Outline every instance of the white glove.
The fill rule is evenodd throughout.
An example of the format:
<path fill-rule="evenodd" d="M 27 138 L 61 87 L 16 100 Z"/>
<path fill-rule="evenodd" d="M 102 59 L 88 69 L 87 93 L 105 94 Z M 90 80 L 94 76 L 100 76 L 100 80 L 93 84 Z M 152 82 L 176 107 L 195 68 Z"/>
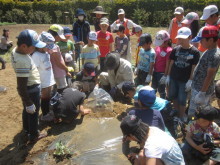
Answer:
<path fill-rule="evenodd" d="M 205 98 L 206 92 L 202 92 L 200 91 L 195 97 L 194 102 L 199 105 L 201 105 L 205 102 Z"/>
<path fill-rule="evenodd" d="M 191 90 L 192 80 L 188 80 L 185 86 L 185 92 L 189 92 Z"/>
<path fill-rule="evenodd" d="M 159 83 L 161 84 L 165 84 L 166 82 L 167 76 L 163 75 L 160 80 Z"/>
<path fill-rule="evenodd" d="M 34 104 L 30 105 L 32 106 L 26 106 L 26 109 L 27 113 L 33 114 L 34 113 L 35 113 L 36 108 Z"/>
<path fill-rule="evenodd" d="M 138 73 L 138 68 L 135 68 L 134 73 L 134 75 L 137 75 Z"/>
<path fill-rule="evenodd" d="M 99 72 L 100 68 L 100 64 L 97 65 L 97 69 Z"/>
<path fill-rule="evenodd" d="M 170 77 L 169 74 L 166 78 L 165 85 L 168 86 L 169 86 L 170 81 Z"/>
<path fill-rule="evenodd" d="M 152 76 L 148 74 L 145 80 L 146 83 L 150 83 L 151 82 L 151 78 Z"/>

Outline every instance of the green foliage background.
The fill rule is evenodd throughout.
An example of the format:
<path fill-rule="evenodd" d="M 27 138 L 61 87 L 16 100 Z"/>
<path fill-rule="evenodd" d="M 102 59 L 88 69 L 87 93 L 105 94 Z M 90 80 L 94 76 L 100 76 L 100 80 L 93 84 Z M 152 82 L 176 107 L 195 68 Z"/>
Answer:
<path fill-rule="evenodd" d="M 220 0 L 100 0 L 63 0 L 65 1 L 47 0 L 22 1 L 16 0 L 0 0 L 0 22 L 6 22 L 29 23 L 37 24 L 42 23 L 73 23 L 74 19 L 75 12 L 77 8 L 82 8 L 87 14 L 87 18 L 90 23 L 93 23 L 92 18 L 90 14 L 97 5 L 100 5 L 104 7 L 105 11 L 109 13 L 110 23 L 117 19 L 117 10 L 122 7 L 126 13 L 126 17 L 133 19 L 137 23 L 146 26 L 168 26 L 170 21 L 173 16 L 173 10 L 178 6 L 183 6 L 186 12 L 187 13 L 191 11 L 197 12 L 201 16 L 203 9 L 206 5 L 213 4 L 220 6 Z M 63 12 L 70 12 L 66 14 Z"/>

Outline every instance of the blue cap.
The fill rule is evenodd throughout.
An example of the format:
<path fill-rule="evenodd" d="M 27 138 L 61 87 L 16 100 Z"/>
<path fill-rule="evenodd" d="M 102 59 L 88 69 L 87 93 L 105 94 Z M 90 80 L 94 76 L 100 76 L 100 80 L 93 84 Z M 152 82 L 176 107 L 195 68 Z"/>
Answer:
<path fill-rule="evenodd" d="M 84 70 L 91 76 L 95 76 L 95 67 L 93 63 L 88 62 L 84 64 Z"/>
<path fill-rule="evenodd" d="M 152 42 L 152 38 L 150 34 L 146 33 L 145 33 L 141 35 L 140 38 L 139 42 L 139 46 L 142 46 L 146 43 Z"/>
<path fill-rule="evenodd" d="M 44 48 L 46 45 L 47 44 L 39 40 L 39 38 L 37 32 L 33 30 L 25 29 L 27 30 L 22 31 L 17 38 L 18 39 L 18 43 L 20 44 L 24 44 L 31 45 L 38 48 Z"/>
<path fill-rule="evenodd" d="M 63 27 L 64 31 L 64 36 L 72 36 L 72 35 L 71 31 L 69 27 Z"/>
<path fill-rule="evenodd" d="M 143 104 L 146 106 L 151 106 L 153 103 L 154 105 L 154 103 L 156 99 L 156 94 L 155 90 L 150 90 L 143 88 L 138 92 L 138 98 L 141 102 Z"/>

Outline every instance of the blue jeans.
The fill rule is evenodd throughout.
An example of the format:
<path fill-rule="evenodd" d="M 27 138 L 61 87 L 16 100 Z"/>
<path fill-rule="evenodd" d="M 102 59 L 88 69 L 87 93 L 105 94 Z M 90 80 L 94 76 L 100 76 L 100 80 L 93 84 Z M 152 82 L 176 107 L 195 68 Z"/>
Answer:
<path fill-rule="evenodd" d="M 154 88 L 157 92 L 157 89 L 160 95 L 160 97 L 165 99 L 166 98 L 165 85 L 166 84 L 160 84 L 160 82 L 159 82 L 161 78 L 164 74 L 163 72 L 153 72 L 152 83 L 152 88 Z"/>
<path fill-rule="evenodd" d="M 23 129 L 27 132 L 29 136 L 29 140 L 34 140 L 37 136 L 38 138 L 38 116 L 40 105 L 40 85 L 37 85 L 37 84 L 27 88 L 28 92 L 30 98 L 35 105 L 36 109 L 36 112 L 33 114 L 29 114 L 31 113 L 26 112 L 26 106 L 24 105 L 22 116 L 23 124 Z"/>
<path fill-rule="evenodd" d="M 179 105 L 184 106 L 186 105 L 187 93 L 186 91 L 185 93 L 185 87 L 186 83 L 181 81 L 175 80 L 171 78 L 170 77 L 169 92 L 169 100 L 177 100 Z"/>

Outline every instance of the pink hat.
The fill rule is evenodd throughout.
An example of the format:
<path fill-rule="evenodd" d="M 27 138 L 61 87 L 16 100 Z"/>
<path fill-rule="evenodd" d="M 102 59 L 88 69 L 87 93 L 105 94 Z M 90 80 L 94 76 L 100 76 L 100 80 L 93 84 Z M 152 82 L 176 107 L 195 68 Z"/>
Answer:
<path fill-rule="evenodd" d="M 155 46 L 161 46 L 164 42 L 165 41 L 169 40 L 170 38 L 170 37 L 169 33 L 165 30 L 159 30 L 161 31 L 157 32 L 154 43 Z"/>
<path fill-rule="evenodd" d="M 194 12 L 190 12 L 190 14 L 189 12 L 181 23 L 186 24 L 190 24 L 195 20 L 199 20 L 199 18 L 198 14 Z"/>

